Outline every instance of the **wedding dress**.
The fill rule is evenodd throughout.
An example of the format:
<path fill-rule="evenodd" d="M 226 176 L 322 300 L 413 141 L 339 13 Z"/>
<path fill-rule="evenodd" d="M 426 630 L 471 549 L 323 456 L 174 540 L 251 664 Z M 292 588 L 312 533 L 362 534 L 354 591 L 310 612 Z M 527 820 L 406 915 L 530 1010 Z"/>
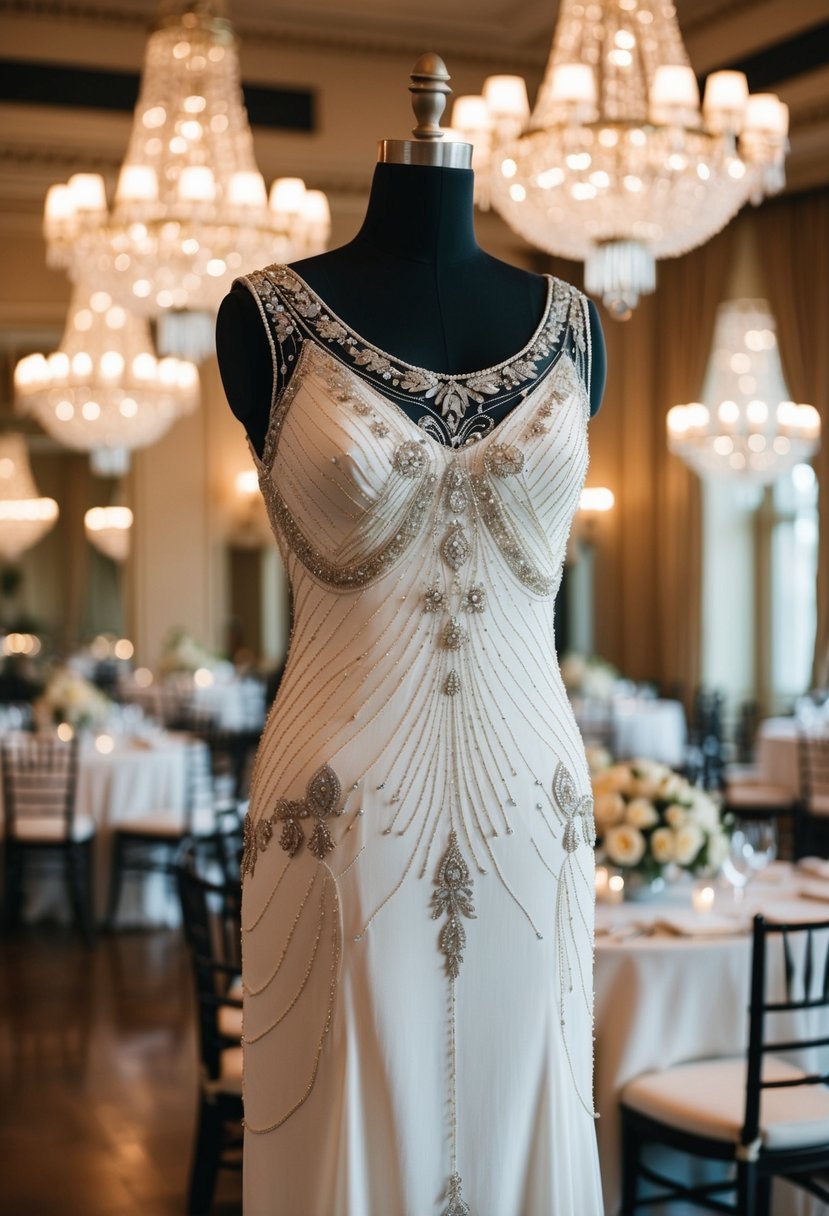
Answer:
<path fill-rule="evenodd" d="M 598 1216 L 602 1212 L 592 1096 L 593 817 L 584 749 L 559 673 L 554 646 L 553 609 L 571 523 L 587 466 L 590 342 L 586 301 L 575 289 L 550 276 L 545 316 L 525 349 L 499 366 L 461 377 L 437 374 L 391 357 L 355 334 L 290 268 L 270 267 L 243 280 L 257 301 L 283 391 L 276 392 L 258 477 L 291 586 L 293 623 L 287 666 L 255 763 L 243 861 L 245 1216 Z M 487 410 L 510 399 L 518 402 L 496 425 Z M 417 424 L 400 407 L 404 400 L 423 408 Z"/>

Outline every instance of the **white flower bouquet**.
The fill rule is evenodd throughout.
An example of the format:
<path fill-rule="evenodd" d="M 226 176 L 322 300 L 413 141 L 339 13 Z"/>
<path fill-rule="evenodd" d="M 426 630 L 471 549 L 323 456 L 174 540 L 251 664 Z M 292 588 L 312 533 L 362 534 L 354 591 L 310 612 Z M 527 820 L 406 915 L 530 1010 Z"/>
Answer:
<path fill-rule="evenodd" d="M 104 724 L 111 710 L 111 702 L 97 687 L 65 666 L 54 671 L 42 695 L 32 704 L 33 720 L 39 729 L 49 729 L 62 723 L 67 723 L 77 730 L 97 728 Z"/>
<path fill-rule="evenodd" d="M 613 697 L 619 676 L 618 670 L 605 660 L 597 656 L 586 656 L 576 652 L 567 652 L 560 661 L 560 670 L 563 682 L 569 694 L 605 701 Z"/>
<path fill-rule="evenodd" d="M 633 871 L 646 883 L 664 876 L 668 866 L 698 874 L 715 874 L 720 868 L 729 850 L 728 827 L 722 820 L 718 803 L 709 793 L 693 786 L 683 777 L 664 765 L 643 758 L 598 768 L 592 775 L 596 829 L 602 859 L 628 873 Z"/>
<path fill-rule="evenodd" d="M 212 654 L 200 643 L 193 638 L 183 629 L 173 629 L 165 639 L 163 651 L 159 666 L 162 675 L 170 675 L 178 673 L 192 673 L 203 668 L 212 669 L 216 662 L 216 656 Z"/>

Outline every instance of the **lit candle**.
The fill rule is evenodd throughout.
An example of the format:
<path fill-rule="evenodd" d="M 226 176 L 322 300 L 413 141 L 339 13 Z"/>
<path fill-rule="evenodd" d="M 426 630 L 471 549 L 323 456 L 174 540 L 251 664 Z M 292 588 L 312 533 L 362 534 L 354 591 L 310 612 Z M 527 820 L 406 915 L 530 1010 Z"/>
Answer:
<path fill-rule="evenodd" d="M 715 891 L 711 886 L 705 885 L 694 889 L 692 893 L 692 904 L 695 911 L 699 914 L 704 915 L 710 913 L 713 907 L 715 896 Z"/>
<path fill-rule="evenodd" d="M 607 895 L 609 875 L 607 867 L 603 866 L 597 866 L 595 873 L 595 891 L 597 899 L 604 899 Z"/>
<path fill-rule="evenodd" d="M 620 874 L 613 874 L 608 881 L 608 901 L 612 903 L 621 903 L 624 893 L 624 877 Z"/>

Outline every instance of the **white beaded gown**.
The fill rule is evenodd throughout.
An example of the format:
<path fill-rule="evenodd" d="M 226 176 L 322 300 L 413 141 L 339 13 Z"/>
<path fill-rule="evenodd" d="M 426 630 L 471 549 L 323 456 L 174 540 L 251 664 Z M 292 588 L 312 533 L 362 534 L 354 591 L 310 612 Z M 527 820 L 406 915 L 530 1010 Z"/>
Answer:
<path fill-rule="evenodd" d="M 256 299 L 274 357 L 276 391 L 258 477 L 291 586 L 293 627 L 285 673 L 256 758 L 243 861 L 244 1216 L 599 1216 L 602 1211 L 592 1094 L 593 817 L 583 745 L 559 674 L 554 643 L 554 602 L 588 457 L 590 334 L 585 297 L 550 276 L 545 314 L 527 347 L 500 365 L 462 377 L 436 374 L 383 353 L 348 328 L 293 270 L 276 265 L 242 280 Z M 510 411 L 495 424 L 487 409 L 512 400 Z M 423 411 L 416 423 L 400 406 L 405 400 Z"/>

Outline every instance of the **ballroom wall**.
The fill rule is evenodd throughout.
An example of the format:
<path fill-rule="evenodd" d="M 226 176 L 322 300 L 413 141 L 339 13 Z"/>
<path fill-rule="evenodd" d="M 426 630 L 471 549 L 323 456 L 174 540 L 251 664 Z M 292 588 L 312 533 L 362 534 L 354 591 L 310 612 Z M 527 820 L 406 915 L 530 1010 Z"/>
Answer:
<path fill-rule="evenodd" d="M 632 677 L 690 686 L 699 672 L 699 543 L 683 531 L 685 514 L 693 519 L 695 489 L 665 450 L 663 413 L 675 402 L 662 394 L 681 332 L 667 338 L 661 320 L 674 268 L 660 268 L 660 293 L 644 302 L 627 326 L 606 320 L 610 376 L 604 409 L 590 427 L 590 484 L 611 486 L 619 505 L 596 529 L 596 649 Z M 231 607 L 228 554 L 246 510 L 235 489 L 236 474 L 251 466 L 242 433 L 226 407 L 214 359 L 202 367 L 202 404 L 195 414 L 177 423 L 163 440 L 135 458 L 124 495 L 136 513 L 133 554 L 123 574 L 125 623 L 142 663 L 155 663 L 168 630 L 182 624 L 207 645 L 221 647 Z M 334 245 L 354 235 L 363 212 L 379 136 L 404 136 L 411 124 L 407 83 L 415 43 L 393 36 L 378 22 L 376 34 L 363 28 L 352 37 L 285 37 L 267 29 L 242 39 L 241 56 L 245 80 L 312 89 L 317 123 L 312 135 L 254 128 L 255 155 L 266 178 L 295 173 L 330 194 Z M 112 186 L 129 134 L 129 115 L 0 102 L 0 344 L 7 357 L 56 345 L 70 294 L 65 276 L 47 269 L 40 230 L 42 202 L 48 185 L 82 168 L 101 170 Z M 137 8 L 60 8 L 46 20 L 24 2 L 0 12 L 0 34 L 6 55 L 24 59 L 136 70 L 141 58 L 146 26 Z M 59 588 L 54 582 L 54 561 L 61 541 L 46 541 L 25 560 L 30 591 L 41 588 L 57 620 L 56 604 L 66 602 L 63 644 L 75 641 L 90 619 L 76 586 L 86 566 L 80 556 Z M 508 44 L 489 55 L 480 51 L 473 46 L 447 56 L 456 92 L 476 91 L 491 72 L 517 70 L 526 75 L 532 94 L 547 50 L 517 56 Z M 46 447 L 36 469 L 44 490 L 68 480 L 67 503 L 95 492 L 81 461 Z M 490 213 L 478 216 L 479 239 L 495 255 L 539 269 L 546 264 Z M 268 601 L 266 652 L 278 657 L 287 627 L 284 590 L 273 557 L 266 564 L 262 595 Z M 697 23 L 688 45 L 699 71 L 716 64 L 722 51 L 715 24 Z M 815 158 L 801 157 L 794 166 L 795 184 L 809 186 L 818 172 Z M 786 28 L 783 9 L 770 1 L 768 12 Z M 9 421 L 10 389 L 7 381 L 1 408 Z M 265 528 L 261 510 L 254 528 Z"/>

